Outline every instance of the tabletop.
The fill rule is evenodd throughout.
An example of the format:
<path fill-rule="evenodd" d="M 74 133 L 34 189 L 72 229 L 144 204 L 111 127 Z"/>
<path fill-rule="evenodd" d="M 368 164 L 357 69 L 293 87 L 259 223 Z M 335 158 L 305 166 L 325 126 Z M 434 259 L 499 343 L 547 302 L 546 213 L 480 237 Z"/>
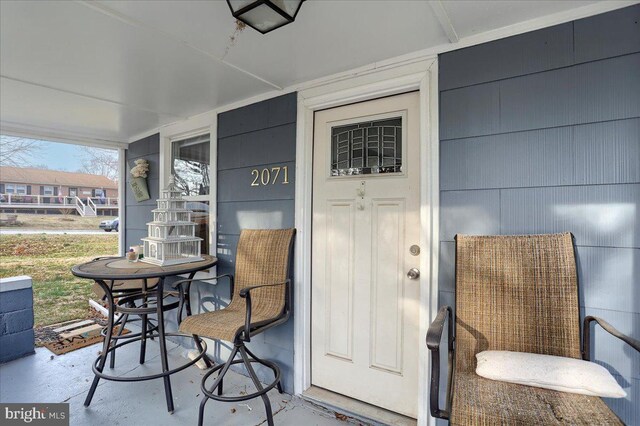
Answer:
<path fill-rule="evenodd" d="M 204 254 L 200 256 L 204 259 L 199 261 L 180 264 L 163 266 L 146 263 L 142 261 L 132 262 L 127 261 L 125 257 L 116 257 L 102 258 L 85 263 L 73 266 L 71 271 L 75 276 L 97 280 L 136 279 L 153 278 L 157 278 L 191 273 L 207 269 L 217 264 L 218 258 Z"/>

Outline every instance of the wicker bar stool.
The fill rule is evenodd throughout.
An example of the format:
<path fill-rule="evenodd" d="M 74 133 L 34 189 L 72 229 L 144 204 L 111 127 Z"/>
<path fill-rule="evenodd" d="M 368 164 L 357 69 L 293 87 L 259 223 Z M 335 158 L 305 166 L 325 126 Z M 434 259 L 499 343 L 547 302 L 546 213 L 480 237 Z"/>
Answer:
<path fill-rule="evenodd" d="M 291 308 L 291 284 L 288 278 L 294 229 L 281 230 L 242 230 L 237 250 L 235 277 L 231 275 L 219 276 L 230 280 L 232 298 L 230 303 L 225 309 L 189 316 L 180 323 L 180 332 L 192 334 L 196 340 L 199 336 L 232 342 L 233 348 L 226 363 L 211 368 L 203 377 L 201 385 L 204 397 L 200 405 L 198 424 L 202 426 L 205 406 L 209 399 L 227 402 L 236 402 L 248 400 L 260 396 L 264 402 L 268 424 L 273 426 L 273 416 L 267 392 L 276 387 L 282 393 L 280 368 L 274 363 L 259 358 L 245 347 L 245 343 L 250 341 L 252 337 L 288 320 Z M 235 396 L 223 396 L 223 380 L 231 365 L 240 363 L 244 365 L 257 390 L 251 394 Z M 274 372 L 274 381 L 264 387 L 260 382 L 251 363 L 260 363 Z M 205 384 L 214 372 L 220 372 L 210 387 Z M 180 286 L 187 285 L 192 280 L 184 280 L 174 284 Z M 241 359 L 235 359 L 239 353 Z"/>

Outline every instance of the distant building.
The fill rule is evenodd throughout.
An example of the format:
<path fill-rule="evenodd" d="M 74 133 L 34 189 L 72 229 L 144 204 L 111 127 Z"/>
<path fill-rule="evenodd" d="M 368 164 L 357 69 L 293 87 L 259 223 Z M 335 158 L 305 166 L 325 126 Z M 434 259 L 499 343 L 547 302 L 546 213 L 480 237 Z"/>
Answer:
<path fill-rule="evenodd" d="M 0 212 L 7 213 L 74 213 L 84 216 L 107 215 L 118 215 L 118 183 L 104 176 L 82 173 L 78 173 L 32 168 L 24 168 L 1 166 L 0 171 Z"/>

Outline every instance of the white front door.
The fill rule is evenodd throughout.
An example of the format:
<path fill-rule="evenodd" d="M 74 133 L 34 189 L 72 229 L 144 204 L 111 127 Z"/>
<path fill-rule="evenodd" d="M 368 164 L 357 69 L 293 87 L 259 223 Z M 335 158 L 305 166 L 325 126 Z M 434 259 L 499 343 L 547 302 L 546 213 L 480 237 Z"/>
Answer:
<path fill-rule="evenodd" d="M 420 208 L 419 101 L 418 93 L 414 92 L 331 109 L 315 113 L 314 134 L 312 275 L 312 384 L 378 406 L 412 417 L 417 417 L 418 394 L 419 304 L 419 280 L 407 278 L 407 271 L 419 267 Z"/>

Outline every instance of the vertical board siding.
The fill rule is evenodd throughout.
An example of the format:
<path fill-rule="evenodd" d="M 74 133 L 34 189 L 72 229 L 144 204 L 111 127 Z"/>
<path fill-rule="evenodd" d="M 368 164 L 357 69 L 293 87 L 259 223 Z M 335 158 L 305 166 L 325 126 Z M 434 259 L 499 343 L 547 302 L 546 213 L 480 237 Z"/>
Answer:
<path fill-rule="evenodd" d="M 523 187 L 553 185 L 564 185 L 572 183 L 573 175 L 572 164 L 572 147 L 573 129 L 569 127 L 556 128 L 444 141 L 441 144 L 441 163 L 448 166 L 441 169 L 441 188 L 445 190 L 464 189 L 483 189 L 498 188 L 508 182 L 510 187 Z"/>
<path fill-rule="evenodd" d="M 573 65 L 573 25 L 569 23 L 544 29 L 533 33 L 527 33 L 456 51 L 440 56 L 439 69 L 443 84 L 439 90 L 447 90 L 489 81 L 493 81 Z M 494 52 L 501 52 L 497 57 Z"/>
<path fill-rule="evenodd" d="M 640 314 L 640 292 L 636 287 L 640 270 L 640 249 L 600 247 L 588 247 L 578 246 L 577 251 L 577 256 L 579 275 L 581 279 L 581 304 L 588 308 L 598 308 L 610 310 L 618 310 L 631 313 Z"/>
<path fill-rule="evenodd" d="M 591 330 L 593 340 L 591 357 L 597 362 L 608 368 L 612 374 L 616 374 L 628 382 L 631 378 L 640 379 L 640 353 L 632 349 L 622 341 L 614 337 L 598 326 L 592 325 Z M 592 308 L 583 308 L 584 314 L 596 316 L 604 319 L 623 333 L 633 335 L 634 331 L 640 327 L 640 314 Z M 624 389 L 626 383 L 622 382 L 621 385 Z M 627 422 L 631 424 L 637 424 L 634 422 Z"/>
<path fill-rule="evenodd" d="M 217 252 L 219 274 L 235 272 L 235 255 L 241 229 L 286 228 L 294 227 L 295 151 L 297 95 L 293 93 L 220 114 L 218 120 L 217 229 L 218 233 Z M 269 330 L 253 339 L 249 346 L 255 354 L 275 361 L 281 366 L 284 390 L 293 393 L 293 320 L 285 324 Z M 281 168 L 277 180 L 272 177 L 266 185 L 251 186 L 254 180 L 253 170 L 269 169 L 269 173 L 275 173 L 274 167 L 288 167 L 288 184 L 283 183 L 284 173 Z M 228 301 L 229 291 L 227 286 L 213 289 L 214 294 L 224 302 Z M 265 382 L 272 380 L 272 371 L 261 367 L 256 371 Z"/>
<path fill-rule="evenodd" d="M 487 235 L 500 233 L 500 190 L 484 190 L 480 191 L 442 191 L 440 197 L 440 241 L 453 241 L 456 234 L 483 234 Z"/>
<path fill-rule="evenodd" d="M 505 234 L 524 233 L 528 234 L 551 233 L 570 231 L 575 235 L 577 245 L 594 246 L 640 248 L 640 184 L 622 184 L 620 185 L 599 185 L 505 189 L 501 190 L 501 231 Z"/>
<path fill-rule="evenodd" d="M 440 150 L 441 164 L 448 166 L 441 169 L 441 190 L 498 188 L 505 185 L 511 188 L 519 187 L 631 183 L 640 182 L 640 118 L 628 119 L 511 133 L 442 141 Z"/>
<path fill-rule="evenodd" d="M 129 144 L 125 154 L 126 165 L 127 169 L 126 175 L 125 196 L 125 211 L 119 213 L 126 215 L 125 229 L 125 249 L 132 245 L 137 245 L 141 243 L 140 239 L 147 236 L 147 228 L 146 223 L 152 220 L 152 215 L 151 210 L 157 207 L 156 200 L 159 195 L 159 134 L 156 134 Z M 136 201 L 129 184 L 131 177 L 129 171 L 136 159 L 146 159 L 149 163 L 149 170 L 147 182 L 151 199 L 140 202 Z"/>
<path fill-rule="evenodd" d="M 440 93 L 440 139 L 450 139 L 497 133 L 499 129 L 499 123 L 500 99 L 498 82 L 451 90 Z"/>
<path fill-rule="evenodd" d="M 502 40 L 440 55 L 440 222 L 439 305 L 455 305 L 455 234 L 526 234 L 571 231 L 576 237 L 581 313 L 600 316 L 625 333 L 640 339 L 640 25 L 640 4 L 623 9 Z M 625 399 L 606 399 L 607 404 L 628 424 L 640 424 L 640 354 L 595 326 L 593 359 L 611 372 L 628 394 Z"/>
<path fill-rule="evenodd" d="M 626 120 L 621 120 L 577 126 L 575 128 L 571 156 L 574 166 L 574 184 L 603 184 L 640 182 L 640 117 Z"/>
<path fill-rule="evenodd" d="M 591 61 L 637 52 L 640 45 L 640 7 L 630 7 L 595 16 L 589 19 L 585 19 L 574 22 L 575 52 L 575 59 L 577 63 Z"/>
<path fill-rule="evenodd" d="M 576 123 L 577 112 L 575 107 L 576 91 L 575 67 L 569 67 L 556 70 L 508 79 L 500 82 L 500 132 L 510 132 L 561 126 Z"/>

